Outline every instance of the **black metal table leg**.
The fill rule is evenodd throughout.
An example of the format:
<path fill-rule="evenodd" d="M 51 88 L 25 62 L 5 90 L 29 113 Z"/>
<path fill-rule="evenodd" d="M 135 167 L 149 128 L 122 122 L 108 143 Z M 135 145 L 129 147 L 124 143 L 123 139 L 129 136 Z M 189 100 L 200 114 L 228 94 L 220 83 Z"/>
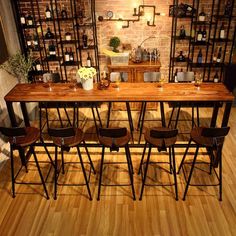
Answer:
<path fill-rule="evenodd" d="M 25 102 L 22 102 L 20 103 L 23 116 L 25 125 L 27 127 L 31 126 L 30 125 L 30 123 L 28 114 Z"/>
<path fill-rule="evenodd" d="M 225 106 L 225 108 L 222 121 L 221 127 L 226 127 L 228 123 L 229 118 L 232 105 L 232 102 L 227 102 Z"/>

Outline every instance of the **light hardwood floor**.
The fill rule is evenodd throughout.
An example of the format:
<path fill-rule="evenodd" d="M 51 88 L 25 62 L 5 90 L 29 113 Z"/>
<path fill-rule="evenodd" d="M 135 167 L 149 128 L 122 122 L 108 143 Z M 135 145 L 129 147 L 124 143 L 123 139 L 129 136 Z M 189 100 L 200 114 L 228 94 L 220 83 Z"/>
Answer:
<path fill-rule="evenodd" d="M 50 200 L 44 199 L 42 186 L 34 186 L 16 185 L 16 199 L 11 198 L 10 162 L 6 161 L 1 164 L 0 168 L 0 235 L 88 235 L 96 236 L 117 235 L 148 235 L 228 235 L 236 235 L 236 177 L 235 173 L 236 165 L 235 158 L 236 154 L 236 108 L 232 108 L 229 125 L 231 130 L 225 141 L 223 153 L 223 202 L 218 202 L 218 187 L 190 187 L 186 201 L 182 201 L 185 184 L 182 171 L 178 177 L 179 201 L 174 201 L 174 187 L 145 187 L 143 201 L 138 200 L 141 184 L 140 177 L 137 173 L 142 151 L 141 148 L 132 148 L 131 153 L 135 172 L 134 176 L 135 188 L 137 200 L 133 202 L 130 187 L 102 187 L 100 201 L 96 201 L 98 186 L 98 174 L 91 176 L 90 184 L 93 200 L 89 202 L 86 186 L 74 187 L 59 187 L 58 199 L 53 201 L 53 173 L 50 173 L 47 183 L 47 187 L 50 194 Z M 128 182 L 128 177 L 125 165 L 113 165 L 106 168 L 104 172 L 104 183 Z M 82 174 L 79 169 L 74 166 L 67 166 L 65 176 L 60 175 L 60 181 L 83 181 Z M 149 181 L 157 180 L 166 182 L 173 181 L 173 177 L 167 175 L 162 169 L 153 167 L 149 173 Z M 85 117 L 91 117 L 90 111 L 83 108 L 81 112 L 83 120 L 80 125 L 86 133 L 94 131 L 93 121 L 88 121 Z M 125 112 L 115 111 L 112 117 L 115 121 L 110 124 L 115 125 L 127 125 Z M 23 173 L 19 178 L 39 180 L 34 163 L 29 163 L 30 170 L 28 174 Z M 89 148 L 93 160 L 98 173 L 101 148 Z M 211 113 L 210 109 L 201 109 L 202 124 L 208 124 Z M 123 160 L 123 152 L 110 154 L 107 149 L 106 160 Z M 194 181 L 209 181 L 209 176 L 198 170 L 194 176 Z M 42 148 L 36 148 L 38 156 L 42 161 L 47 158 Z M 177 166 L 179 165 L 184 149 L 176 149 Z M 71 153 L 66 154 L 66 160 L 76 160 L 75 150 L 71 149 Z M 152 159 L 164 160 L 168 155 L 155 153 Z M 156 122 L 145 122 L 145 127 L 152 127 L 161 124 Z M 180 129 L 189 129 L 189 124 L 181 122 Z M 48 164 L 41 164 L 45 176 L 49 166 Z M 183 110 L 182 115 L 189 118 L 190 110 Z M 136 125 L 139 112 L 132 112 Z M 102 107 L 102 118 L 105 119 L 106 108 Z M 148 117 L 154 117 L 157 113 L 153 111 L 148 113 Z M 94 139 L 95 135 L 87 134 L 87 139 Z M 124 117 L 124 121 L 117 121 L 119 117 Z M 167 120 L 170 113 L 167 107 Z M 52 154 L 55 149 L 49 149 Z M 135 138 L 139 135 L 136 131 Z"/>

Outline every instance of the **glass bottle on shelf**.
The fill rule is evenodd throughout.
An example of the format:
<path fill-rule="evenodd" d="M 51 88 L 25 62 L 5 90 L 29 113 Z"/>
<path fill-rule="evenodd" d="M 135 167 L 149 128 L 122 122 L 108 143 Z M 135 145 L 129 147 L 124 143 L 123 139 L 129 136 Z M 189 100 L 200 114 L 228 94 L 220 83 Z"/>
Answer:
<path fill-rule="evenodd" d="M 219 33 L 219 39 L 225 39 L 225 34 L 224 23 L 222 22 Z"/>
<path fill-rule="evenodd" d="M 207 38 L 207 35 L 206 26 L 203 27 L 202 36 L 202 41 L 205 42 L 206 42 Z"/>
<path fill-rule="evenodd" d="M 65 62 L 69 62 L 70 60 L 70 54 L 68 50 L 68 48 L 66 48 L 66 51 L 64 57 L 65 55 Z"/>
<path fill-rule="evenodd" d="M 214 76 L 213 81 L 216 83 L 220 82 L 219 81 L 218 71 L 217 70 Z"/>
<path fill-rule="evenodd" d="M 46 20 L 51 20 L 52 18 L 52 13 L 50 9 L 49 8 L 49 3 L 48 5 L 47 3 L 45 12 Z"/>
<path fill-rule="evenodd" d="M 72 39 L 71 34 L 70 32 L 66 32 L 65 37 L 66 41 L 71 41 L 71 37 Z"/>
<path fill-rule="evenodd" d="M 22 26 L 26 26 L 26 19 L 24 14 L 21 14 L 20 19 L 21 24 Z"/>
<path fill-rule="evenodd" d="M 32 38 L 30 34 L 27 34 L 26 37 L 26 41 L 27 47 L 31 47 L 32 43 Z"/>
<path fill-rule="evenodd" d="M 180 29 L 180 35 L 179 35 L 181 39 L 184 39 L 186 36 L 186 32 L 183 24 L 182 26 L 181 24 Z"/>
<path fill-rule="evenodd" d="M 40 61 L 37 59 L 35 62 L 35 70 L 38 71 L 42 71 L 42 67 Z"/>
<path fill-rule="evenodd" d="M 39 35 L 42 31 L 41 30 L 41 26 L 39 22 L 37 22 L 37 32 Z"/>
<path fill-rule="evenodd" d="M 91 67 L 92 65 L 92 60 L 90 56 L 90 54 L 91 53 L 87 52 L 87 67 Z"/>
<path fill-rule="evenodd" d="M 48 48 L 49 53 L 49 57 L 52 58 L 56 58 L 56 48 L 53 41 L 51 41 Z"/>
<path fill-rule="evenodd" d="M 70 48 L 69 59 L 70 62 L 74 62 L 74 53 L 72 52 L 72 48 Z"/>
<path fill-rule="evenodd" d="M 68 16 L 64 3 L 62 6 L 61 14 L 61 18 L 65 19 L 69 17 Z"/>
<path fill-rule="evenodd" d="M 37 34 L 35 34 L 33 38 L 33 44 L 35 49 L 38 50 L 39 48 L 39 40 Z"/>
<path fill-rule="evenodd" d="M 216 49 L 213 55 L 213 63 L 216 63 L 217 61 L 217 51 Z"/>
<path fill-rule="evenodd" d="M 225 5 L 225 9 L 224 14 L 226 16 L 230 16 L 232 11 L 232 1 L 231 0 L 227 0 Z"/>
<path fill-rule="evenodd" d="M 29 26 L 33 26 L 33 18 L 31 14 L 30 13 L 29 11 L 27 18 L 27 25 Z"/>
<path fill-rule="evenodd" d="M 178 82 L 177 76 L 178 72 L 178 68 L 177 67 L 174 75 L 174 82 Z"/>
<path fill-rule="evenodd" d="M 197 58 L 197 64 L 201 65 L 203 60 L 202 50 L 200 48 Z"/>
<path fill-rule="evenodd" d="M 181 62 L 185 61 L 185 56 L 183 55 L 183 51 L 180 51 L 179 55 L 177 57 L 177 61 Z"/>
<path fill-rule="evenodd" d="M 222 47 L 220 47 L 219 50 L 217 57 L 216 62 L 219 63 L 221 62 L 222 52 Z"/>
<path fill-rule="evenodd" d="M 200 42 L 202 41 L 202 33 L 201 26 L 200 26 L 198 31 L 197 32 L 197 41 Z"/>
<path fill-rule="evenodd" d="M 198 21 L 203 22 L 206 20 L 206 15 L 204 11 L 204 9 L 202 6 L 202 11 L 200 12 L 198 17 Z"/>
<path fill-rule="evenodd" d="M 54 35 L 51 31 L 49 26 L 47 29 L 47 31 L 45 35 L 45 39 L 53 39 L 54 37 Z"/>
<path fill-rule="evenodd" d="M 85 29 L 83 32 L 82 39 L 83 47 L 84 49 L 88 48 L 88 36 L 86 34 Z"/>

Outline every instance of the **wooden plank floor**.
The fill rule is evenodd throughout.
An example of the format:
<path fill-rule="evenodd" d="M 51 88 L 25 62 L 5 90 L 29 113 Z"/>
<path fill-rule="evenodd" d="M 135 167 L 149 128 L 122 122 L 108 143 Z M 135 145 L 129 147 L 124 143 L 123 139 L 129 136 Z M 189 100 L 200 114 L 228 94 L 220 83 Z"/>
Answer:
<path fill-rule="evenodd" d="M 98 186 L 98 175 L 91 175 L 90 185 L 93 197 L 92 202 L 88 199 L 86 187 L 59 187 L 58 199 L 53 201 L 53 173 L 50 174 L 46 184 L 50 195 L 50 200 L 44 199 L 42 186 L 34 186 L 16 185 L 16 199 L 11 198 L 10 162 L 6 161 L 2 162 L 0 172 L 0 235 L 74 235 L 96 235 L 100 236 L 113 235 L 201 235 L 236 235 L 236 164 L 235 160 L 236 146 L 235 138 L 236 134 L 236 108 L 233 107 L 229 123 L 231 130 L 225 141 L 223 153 L 223 202 L 218 202 L 218 187 L 190 187 L 186 201 L 182 201 L 185 184 L 182 171 L 178 178 L 179 201 L 175 201 L 173 187 L 145 187 L 142 201 L 132 201 L 131 187 L 103 187 L 100 201 L 96 201 Z M 105 167 L 104 176 L 104 183 L 128 182 L 126 165 L 114 165 Z M 133 148 L 131 153 L 135 172 L 134 177 L 136 197 L 139 197 L 141 182 L 140 177 L 137 173 L 141 156 L 142 149 Z M 74 166 L 67 166 L 65 176 L 60 175 L 60 182 L 66 181 L 73 182 L 84 182 L 79 168 Z M 173 177 L 168 175 L 162 168 L 150 167 L 148 182 L 159 181 L 165 182 L 172 181 Z M 88 134 L 94 131 L 94 124 L 85 117 L 91 117 L 90 110 L 82 109 L 80 114 L 82 118 L 80 125 L 87 134 L 87 139 L 95 139 L 94 135 Z M 113 125 L 127 125 L 125 112 L 115 111 L 113 115 Z M 39 179 L 34 164 L 29 162 L 29 174 L 22 173 L 19 179 Z M 97 173 L 99 170 L 100 148 L 89 148 Z M 215 181 L 201 171 L 197 171 L 194 176 L 194 181 Z M 124 151 L 111 154 L 107 152 L 106 160 L 123 160 Z M 201 109 L 202 124 L 208 124 L 211 111 L 210 109 Z M 180 164 L 184 149 L 177 149 L 176 153 L 177 165 Z M 36 148 L 38 156 L 42 161 L 47 158 L 42 148 Z M 66 160 L 76 160 L 75 150 L 73 148 L 70 154 L 66 154 Z M 155 153 L 152 159 L 164 160 L 168 155 Z M 144 127 L 160 125 L 156 122 L 146 122 Z M 41 164 L 45 176 L 50 165 Z M 189 117 L 190 111 L 186 109 L 181 114 L 185 117 Z M 136 125 L 139 112 L 134 111 L 133 115 Z M 157 117 L 156 112 L 148 112 L 149 118 Z M 105 120 L 106 108 L 102 107 L 102 119 Z M 181 129 L 189 129 L 189 125 L 182 122 Z M 117 121 L 118 117 L 123 117 L 125 121 Z M 171 111 L 166 109 L 167 119 Z M 49 149 L 52 154 L 54 149 Z M 87 172 L 90 169 L 86 165 Z M 137 138 L 138 132 L 134 136 Z M 180 135 L 180 139 L 185 138 Z"/>

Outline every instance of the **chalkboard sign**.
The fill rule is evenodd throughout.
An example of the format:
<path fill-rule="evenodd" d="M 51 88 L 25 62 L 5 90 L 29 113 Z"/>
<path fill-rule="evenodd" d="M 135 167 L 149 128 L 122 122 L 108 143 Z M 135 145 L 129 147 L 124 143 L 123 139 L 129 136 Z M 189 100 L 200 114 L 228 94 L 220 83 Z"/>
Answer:
<path fill-rule="evenodd" d="M 8 53 L 5 39 L 4 34 L 3 28 L 2 25 L 2 21 L 0 17 L 0 64 L 1 64 L 5 61 L 6 61 L 8 57 Z"/>

